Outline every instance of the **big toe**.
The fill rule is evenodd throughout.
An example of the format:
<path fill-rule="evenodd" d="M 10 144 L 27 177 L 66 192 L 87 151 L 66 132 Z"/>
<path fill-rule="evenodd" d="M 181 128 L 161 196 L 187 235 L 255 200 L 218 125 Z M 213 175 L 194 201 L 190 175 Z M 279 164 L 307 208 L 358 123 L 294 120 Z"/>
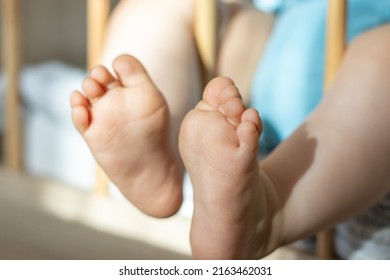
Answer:
<path fill-rule="evenodd" d="M 234 82 L 230 79 L 226 77 L 217 77 L 210 81 L 206 87 L 203 94 L 203 100 L 206 102 L 210 105 L 217 108 L 222 105 L 223 101 L 223 94 L 227 88 L 234 87 Z"/>
<path fill-rule="evenodd" d="M 135 86 L 150 80 L 150 79 L 144 67 L 135 57 L 128 55 L 119 55 L 113 62 L 113 68 L 123 86 L 128 87 Z"/>
<path fill-rule="evenodd" d="M 228 78 L 224 77 L 219 77 L 212 80 L 207 86 L 204 92 L 203 99 L 207 104 L 212 106 L 214 109 L 218 109 L 221 113 L 225 115 L 228 121 L 232 124 L 236 126 L 240 124 L 241 120 L 241 116 L 245 110 L 242 98 L 237 88 L 232 80 Z"/>

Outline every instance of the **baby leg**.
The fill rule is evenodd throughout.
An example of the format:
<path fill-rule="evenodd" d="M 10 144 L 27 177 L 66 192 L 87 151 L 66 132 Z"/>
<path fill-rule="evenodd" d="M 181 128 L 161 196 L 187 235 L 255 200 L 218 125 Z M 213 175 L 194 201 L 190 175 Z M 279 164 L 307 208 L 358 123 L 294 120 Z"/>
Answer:
<path fill-rule="evenodd" d="M 254 109 L 245 109 L 240 95 L 231 80 L 224 78 L 216 78 L 206 87 L 202 101 L 187 115 L 182 125 L 179 141 L 181 154 L 192 181 L 194 189 L 194 213 L 191 232 L 191 243 L 194 257 L 210 259 L 219 258 L 247 258 L 264 254 L 259 244 L 266 238 L 268 231 L 267 214 L 266 191 L 257 161 L 258 142 L 262 129 L 262 124 L 258 114 Z M 258 252 L 252 252 L 255 248 Z"/>

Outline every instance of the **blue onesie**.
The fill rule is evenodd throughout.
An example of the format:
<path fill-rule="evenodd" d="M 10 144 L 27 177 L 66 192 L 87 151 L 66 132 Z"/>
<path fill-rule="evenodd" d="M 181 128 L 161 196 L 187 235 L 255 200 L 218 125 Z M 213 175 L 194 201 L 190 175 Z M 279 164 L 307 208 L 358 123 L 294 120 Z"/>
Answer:
<path fill-rule="evenodd" d="M 326 20 L 327 0 L 254 0 L 255 4 L 260 8 L 276 14 L 277 18 L 274 28 L 255 74 L 252 89 L 252 106 L 259 109 L 264 125 L 264 131 L 260 141 L 262 151 L 269 152 L 294 131 L 320 102 L 323 94 L 324 82 L 325 24 Z M 390 259 L 390 195 L 387 198 L 364 214 L 338 227 L 336 240 L 338 254 L 343 258 Z M 390 0 L 348 0 L 348 42 L 362 32 L 390 22 Z M 378 208 L 382 213 L 378 217 Z"/>

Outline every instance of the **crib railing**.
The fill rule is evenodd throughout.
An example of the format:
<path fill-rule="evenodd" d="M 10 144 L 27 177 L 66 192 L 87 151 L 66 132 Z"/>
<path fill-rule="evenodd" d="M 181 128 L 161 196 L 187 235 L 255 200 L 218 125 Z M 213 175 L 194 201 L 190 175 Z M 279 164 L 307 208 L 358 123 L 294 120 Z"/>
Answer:
<path fill-rule="evenodd" d="M 328 0 L 327 28 L 326 47 L 325 81 L 325 89 L 327 89 L 331 84 L 340 65 L 346 48 L 347 12 L 347 0 Z M 319 233 L 317 235 L 316 247 L 318 256 L 323 259 L 330 259 L 334 258 L 334 247 L 333 228 Z"/>
<path fill-rule="evenodd" d="M 1 0 L 2 18 L 3 51 L 2 56 L 6 81 L 6 100 L 5 113 L 6 124 L 4 144 L 5 162 L 6 167 L 15 170 L 22 171 L 23 163 L 22 127 L 19 91 L 19 77 L 21 61 L 21 41 L 19 0 Z M 204 77 L 207 81 L 216 74 L 217 24 L 217 0 L 197 0 L 195 8 L 195 36 L 204 69 Z M 326 68 L 325 85 L 329 86 L 340 64 L 345 49 L 347 0 L 328 0 L 327 39 Z M 110 8 L 110 0 L 87 0 L 88 36 L 88 69 L 99 62 L 103 44 L 105 27 Z M 320 258 L 329 259 L 333 257 L 333 246 L 332 229 L 317 234 L 317 253 Z M 108 187 L 108 180 L 103 171 L 98 167 L 96 185 L 93 190 L 98 193 L 107 193 Z"/>
<path fill-rule="evenodd" d="M 87 0 L 87 66 L 89 70 L 94 66 L 98 64 L 100 61 L 102 50 L 105 34 L 106 25 L 110 10 L 110 0 Z M 108 193 L 108 183 L 109 181 L 103 170 L 97 164 L 96 173 L 96 182 L 94 188 L 94 192 L 100 194 L 104 195 Z"/>
<path fill-rule="evenodd" d="M 3 68 L 6 81 L 5 114 L 5 120 L 4 155 L 5 165 L 11 169 L 21 171 L 22 169 L 23 156 L 22 133 L 22 126 L 19 95 L 19 76 L 21 60 L 21 30 L 19 2 L 18 0 L 1 0 L 2 6 L 2 53 Z"/>
<path fill-rule="evenodd" d="M 328 0 L 328 8 L 327 29 L 326 52 L 325 84 L 325 87 L 329 87 L 339 67 L 346 48 L 346 31 L 347 23 L 346 25 L 347 11 L 347 0 Z"/>
<path fill-rule="evenodd" d="M 194 13 L 194 19 L 195 23 L 194 26 L 195 42 L 196 41 L 203 68 L 203 79 L 205 83 L 216 76 L 217 35 L 217 0 L 197 0 Z"/>
<path fill-rule="evenodd" d="M 21 27 L 20 0 L 1 0 L 2 36 L 3 51 L 2 54 L 3 67 L 6 80 L 5 117 L 4 156 L 5 166 L 13 170 L 23 171 L 23 167 L 22 120 L 19 90 L 19 78 L 21 63 Z M 88 31 L 87 61 L 88 69 L 99 62 L 102 45 L 104 37 L 104 31 L 110 8 L 110 0 L 87 0 L 87 17 L 88 21 L 87 25 Z M 108 180 L 99 167 L 98 167 L 96 185 L 93 190 L 98 193 L 107 193 Z"/>

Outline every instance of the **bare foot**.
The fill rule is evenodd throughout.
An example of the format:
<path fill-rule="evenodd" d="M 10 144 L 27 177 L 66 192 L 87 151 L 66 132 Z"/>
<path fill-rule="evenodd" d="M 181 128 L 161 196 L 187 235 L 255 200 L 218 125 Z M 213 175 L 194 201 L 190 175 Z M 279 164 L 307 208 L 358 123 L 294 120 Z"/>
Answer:
<path fill-rule="evenodd" d="M 265 190 L 263 186 L 257 159 L 258 142 L 262 129 L 262 124 L 256 109 L 245 109 L 240 94 L 230 79 L 224 78 L 216 78 L 206 87 L 203 97 L 194 110 L 189 112 L 182 124 L 179 140 L 180 151 L 194 188 L 194 213 L 191 231 L 191 244 L 194 257 L 204 259 L 259 258 L 265 251 L 260 244 L 264 241 L 269 225 L 264 221 L 267 214 L 267 207 L 265 201 Z"/>
<path fill-rule="evenodd" d="M 119 78 L 114 78 L 104 66 L 96 66 L 83 83 L 83 93 L 76 91 L 71 95 L 72 117 L 75 126 L 87 142 L 96 159 L 112 180 L 129 200 L 141 210 L 147 214 L 158 217 L 166 217 L 172 215 L 179 209 L 182 202 L 182 170 L 180 162 L 170 146 L 169 119 L 169 113 L 166 102 L 161 94 L 150 79 L 142 65 L 134 57 L 123 55 L 115 59 L 113 63 L 113 68 Z"/>

